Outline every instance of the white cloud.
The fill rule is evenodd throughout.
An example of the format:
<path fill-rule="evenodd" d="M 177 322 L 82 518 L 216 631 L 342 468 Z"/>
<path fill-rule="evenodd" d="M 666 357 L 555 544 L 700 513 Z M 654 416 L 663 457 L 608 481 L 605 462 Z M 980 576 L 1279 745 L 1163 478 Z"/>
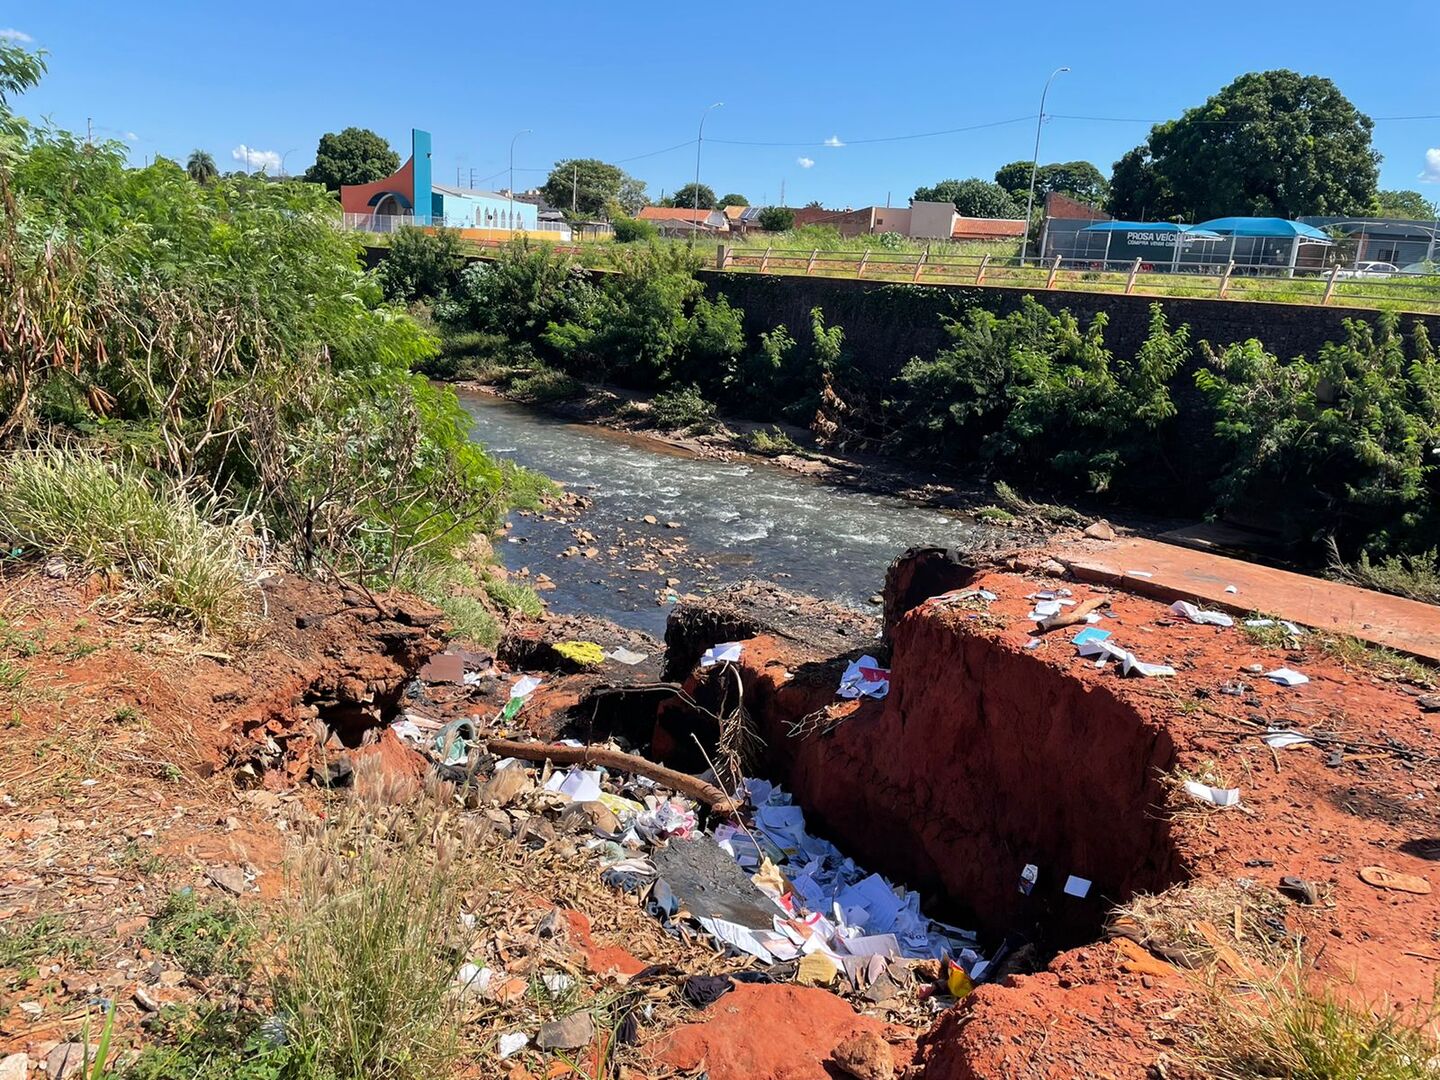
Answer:
<path fill-rule="evenodd" d="M 808 169 L 814 166 L 815 161 L 809 157 L 801 156 L 796 159 L 796 162 L 801 168 Z"/>
<path fill-rule="evenodd" d="M 231 156 L 234 160 L 247 166 L 250 171 L 258 171 L 263 170 L 271 174 L 277 173 L 281 165 L 281 155 L 274 151 L 261 150 L 247 146 L 243 143 L 232 150 Z"/>
<path fill-rule="evenodd" d="M 132 131 L 125 131 L 122 136 L 123 140 L 127 142 L 132 143 L 139 141 L 139 137 L 138 134 Z"/>
<path fill-rule="evenodd" d="M 837 148 L 842 147 L 846 145 L 837 135 L 832 135 L 823 142 L 826 147 Z"/>
<path fill-rule="evenodd" d="M 30 35 L 17 29 L 9 28 L 4 29 L 0 29 L 0 40 L 6 40 L 23 43 L 29 43 L 34 40 Z"/>
<path fill-rule="evenodd" d="M 1425 154 L 1425 164 L 1419 178 L 1422 182 L 1433 183 L 1440 183 L 1440 147 L 1428 149 Z"/>

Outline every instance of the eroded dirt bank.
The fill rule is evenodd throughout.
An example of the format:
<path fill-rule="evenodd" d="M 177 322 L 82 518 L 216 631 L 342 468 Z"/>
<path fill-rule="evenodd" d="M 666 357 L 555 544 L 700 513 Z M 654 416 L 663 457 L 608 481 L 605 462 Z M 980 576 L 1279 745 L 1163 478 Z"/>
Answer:
<path fill-rule="evenodd" d="M 28 575 L 2 582 L 8 659 L 27 668 L 0 773 L 7 809 L 0 896 L 9 919 L 55 912 L 105 941 L 101 955 L 44 962 L 3 994 L 0 1049 L 40 1061 L 76 1032 L 76 1010 L 97 996 L 121 1002 L 120 1030 L 136 1040 L 148 1005 L 203 1000 L 205 987 L 166 968 L 147 935 L 157 894 L 181 885 L 262 905 L 283 891 L 287 822 L 295 813 L 325 813 L 328 786 L 371 785 L 378 799 L 410 799 L 432 766 L 392 729 L 406 715 L 493 725 L 518 674 L 543 678 L 509 733 L 539 740 L 620 738 L 624 748 L 699 774 L 706 767 L 691 735 L 715 751 L 714 715 L 737 681 L 758 745 L 753 768 L 793 790 L 814 829 L 861 863 L 921 893 L 927 913 L 973 930 L 1007 957 L 968 997 L 929 1016 L 920 977 L 897 999 L 781 983 L 741 985 L 707 1009 L 684 1005 L 667 983 L 637 982 L 658 1006 L 625 1077 L 797 1078 L 837 1076 L 836 1049 L 863 1034 L 891 1070 L 853 1076 L 926 1078 L 1183 1075 L 1200 971 L 1256 965 L 1268 949 L 1300 948 L 1305 976 L 1389 1009 L 1430 1001 L 1440 920 L 1432 895 L 1378 888 L 1360 875 L 1375 865 L 1428 884 L 1440 845 L 1434 722 L 1416 685 L 1326 656 L 1303 636 L 1266 648 L 1237 626 L 1195 625 L 1153 600 L 1004 568 L 902 563 L 892 573 L 884 622 L 753 582 L 676 610 L 666 644 L 590 619 L 517 624 L 496 655 L 448 646 L 436 612 L 398 596 L 369 601 L 285 576 L 266 583 L 268 631 L 245 653 L 216 654 L 156 626 L 122 619 L 92 586 Z M 489 803 L 477 793 L 465 804 L 488 823 L 487 858 L 499 858 L 489 895 L 523 939 L 556 908 L 566 909 L 574 969 L 613 991 L 657 963 L 695 972 L 753 971 L 761 965 L 667 935 L 636 901 L 602 884 L 575 821 L 560 805 Z M 1061 587 L 1071 602 L 1110 601 L 1099 627 L 1143 661 L 1174 667 L 1172 676 L 1127 678 L 1076 653 L 1077 626 L 1036 635 L 1030 596 Z M 1113 912 L 1176 884 L 1242 899 L 1198 931 L 1173 938 Z M 837 701 L 840 672 L 864 652 L 890 667 L 890 694 L 882 700 Z M 1239 805 L 1215 809 L 1176 789 L 1186 777 L 1240 790 Z M 557 645 L 579 639 L 634 662 L 577 665 Z M 477 1075 L 535 1076 L 541 1055 L 520 1075 L 487 1043 L 476 1050 Z M 700 652 L 724 640 L 744 643 L 736 663 L 700 671 Z M 1314 740 L 1276 749 L 1261 739 L 1272 728 Z M 1285 665 L 1309 682 L 1286 688 L 1263 676 Z M 1283 899 L 1282 877 L 1310 884 L 1308 900 Z M 511 952 L 515 973 L 538 980 L 530 958 Z M 493 764 L 482 757 L 473 775 L 481 792 Z M 1034 888 L 1019 888 L 1026 866 L 1036 867 Z M 1267 897 L 1255 918 L 1245 897 Z"/>

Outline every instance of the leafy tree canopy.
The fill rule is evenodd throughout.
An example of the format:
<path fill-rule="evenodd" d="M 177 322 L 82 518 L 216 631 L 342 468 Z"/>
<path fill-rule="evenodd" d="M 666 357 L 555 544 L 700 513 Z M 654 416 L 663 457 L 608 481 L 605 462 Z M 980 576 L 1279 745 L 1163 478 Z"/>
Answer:
<path fill-rule="evenodd" d="M 1381 217 L 1403 219 L 1432 220 L 1440 216 L 1440 204 L 1428 201 L 1419 192 L 1412 190 L 1382 190 L 1377 193 L 1376 211 Z"/>
<path fill-rule="evenodd" d="M 26 125 L 23 119 L 14 117 L 11 108 L 11 99 L 37 84 L 44 75 L 46 66 L 43 53 L 37 52 L 32 53 L 10 40 L 0 39 L 0 137 L 17 137 L 24 132 Z"/>
<path fill-rule="evenodd" d="M 696 194 L 698 190 L 698 209 L 715 209 L 717 202 L 714 191 L 708 185 L 689 183 L 676 190 L 671 197 L 671 205 L 680 208 L 695 208 L 697 204 Z"/>
<path fill-rule="evenodd" d="M 367 129 L 349 127 L 338 133 L 325 133 L 319 140 L 315 162 L 304 174 L 305 181 L 322 184 L 332 192 L 341 186 L 369 183 L 383 178 L 396 171 L 401 164 L 399 156 L 380 135 Z"/>
<path fill-rule="evenodd" d="M 746 197 L 737 193 L 728 193 L 720 198 L 717 205 L 720 207 L 729 206 L 738 206 L 747 207 L 751 204 Z"/>
<path fill-rule="evenodd" d="M 1096 206 L 1103 204 L 1109 192 L 1109 182 L 1097 167 L 1088 161 L 1041 164 L 1035 172 L 1035 189 L 1037 201 L 1050 193 L 1059 193 Z M 1019 202 L 1024 199 L 1029 188 L 1032 164 L 1027 161 L 1016 161 L 1004 166 L 995 173 L 995 181 Z"/>
<path fill-rule="evenodd" d="M 1019 218 L 1023 213 L 1023 207 L 998 183 L 977 178 L 963 180 L 946 179 L 933 186 L 917 188 L 913 197 L 916 201 L 937 202 L 953 202 L 961 216 L 987 218 Z"/>
<path fill-rule="evenodd" d="M 192 179 L 201 184 L 209 184 L 219 177 L 219 171 L 212 155 L 207 151 L 196 149 L 189 155 L 186 165 L 186 170 Z"/>
<path fill-rule="evenodd" d="M 633 215 L 645 202 L 645 191 L 643 182 L 629 176 L 617 166 L 595 159 L 567 159 L 557 162 L 541 188 L 545 201 L 554 207 L 588 217 L 611 214 L 617 206 L 625 215 Z"/>
<path fill-rule="evenodd" d="M 1371 146 L 1372 120 L 1357 110 L 1330 79 L 1283 70 L 1243 74 L 1198 108 L 1187 109 L 1181 118 L 1153 127 L 1146 143 L 1125 154 L 1113 167 L 1109 208 L 1117 217 L 1160 219 L 1176 217 L 1192 221 L 1231 215 L 1297 217 L 1314 214 L 1363 214 L 1375 200 L 1379 157 Z"/>
<path fill-rule="evenodd" d="M 795 218 L 793 210 L 783 207 L 767 207 L 760 212 L 758 219 L 759 225 L 763 230 L 773 232 L 785 232 L 793 227 Z"/>

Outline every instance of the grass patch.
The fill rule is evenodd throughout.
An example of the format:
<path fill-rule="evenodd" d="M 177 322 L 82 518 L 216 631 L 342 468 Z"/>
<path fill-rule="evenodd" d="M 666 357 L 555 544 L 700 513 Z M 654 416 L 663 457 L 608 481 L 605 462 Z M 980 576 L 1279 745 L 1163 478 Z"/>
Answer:
<path fill-rule="evenodd" d="M 485 582 L 484 587 L 486 593 L 506 614 L 518 614 L 532 618 L 539 618 L 544 613 L 544 605 L 532 587 L 506 579 L 492 578 Z"/>
<path fill-rule="evenodd" d="M 272 989 L 277 1013 L 285 1018 L 287 1041 L 306 1061 L 305 1075 L 373 1078 L 377 1080 L 421 1080 L 450 1075 L 460 1057 L 459 998 L 452 991 L 456 968 L 470 952 L 472 934 L 459 923 L 462 896 L 474 871 L 466 867 L 476 841 L 451 815 L 427 801 L 415 810 L 387 807 L 371 812 L 354 800 L 303 836 L 293 860 L 292 897 L 281 937 L 285 966 Z"/>
<path fill-rule="evenodd" d="M 1241 994 L 1232 986 L 1212 986 L 1207 1006 L 1191 1031 L 1191 1044 L 1184 1056 L 1199 1074 L 1219 1080 L 1266 1080 L 1283 1077 L 1289 1080 L 1435 1080 L 1440 1047 L 1426 1029 L 1437 1018 L 1434 1009 L 1421 1015 L 1400 1015 L 1383 1004 L 1372 1010 L 1343 1001 L 1329 986 L 1318 991 L 1306 985 L 1301 973 L 1293 967 Z"/>
<path fill-rule="evenodd" d="M 169 956 L 187 973 L 199 977 L 218 975 L 240 977 L 249 972 L 251 965 L 244 953 L 254 938 L 253 930 L 234 904 L 226 902 L 201 903 L 190 889 L 170 894 L 145 933 L 145 944 L 151 949 Z"/>
<path fill-rule="evenodd" d="M 12 989 L 18 989 L 38 976 L 40 961 L 57 960 L 78 963 L 89 963 L 97 954 L 93 941 L 86 937 L 69 932 L 60 917 L 55 915 L 42 915 L 23 925 L 0 924 L 0 969 L 10 973 L 5 982 Z"/>
<path fill-rule="evenodd" d="M 29 674 L 28 669 L 7 659 L 0 659 L 0 691 L 14 691 L 20 688 Z"/>
<path fill-rule="evenodd" d="M 1160 893 L 1136 895 L 1128 904 L 1115 908 L 1106 924 L 1109 937 L 1125 936 L 1182 967 L 1199 968 L 1215 961 L 1217 945 L 1231 948 L 1244 957 L 1267 967 L 1285 963 L 1294 956 L 1295 940 L 1285 934 L 1284 921 L 1289 904 L 1277 891 L 1256 882 L 1246 886 L 1224 879 L 1180 884 Z"/>
<path fill-rule="evenodd" d="M 715 427 L 715 406 L 704 398 L 697 387 L 689 386 L 660 392 L 651 400 L 650 417 L 655 426 L 663 430 L 692 430 L 709 431 Z"/>
<path fill-rule="evenodd" d="M 299 1057 L 290 1047 L 277 1043 L 274 1028 L 249 1012 L 219 1010 L 201 1011 L 191 1007 L 173 1006 L 164 1008 L 149 1024 L 155 1043 L 145 1047 L 119 1074 L 126 1080 L 288 1080 L 304 1075 Z"/>
<path fill-rule="evenodd" d="M 1364 669 L 1382 677 L 1408 682 L 1421 687 L 1434 688 L 1440 681 L 1440 672 L 1433 666 L 1415 658 L 1352 636 L 1327 634 L 1313 629 L 1301 628 L 1302 633 L 1296 634 L 1284 626 L 1281 620 L 1273 616 L 1253 613 L 1239 624 L 1248 642 L 1272 650 L 1304 653 L 1312 650 L 1344 667 Z M 1270 625 L 1250 626 L 1247 622 L 1265 620 Z"/>
<path fill-rule="evenodd" d="M 508 386 L 508 392 L 519 400 L 529 403 L 544 403 L 577 398 L 584 394 L 585 388 L 582 383 L 565 373 L 549 368 L 539 368 L 511 381 Z"/>
<path fill-rule="evenodd" d="M 1331 541 L 1328 576 L 1346 583 L 1431 604 L 1440 604 L 1440 549 L 1433 548 L 1415 555 L 1389 555 L 1374 561 L 1363 551 L 1355 563 L 1345 563 Z"/>
<path fill-rule="evenodd" d="M 90 451 L 48 449 L 13 453 L 0 460 L 0 536 L 8 544 L 76 559 L 96 571 L 121 573 L 141 606 L 155 614 L 221 636 L 236 636 L 251 624 L 254 592 L 253 569 L 243 554 L 246 539 L 240 525 L 215 521 L 211 513 L 172 485 L 154 482 L 134 468 L 111 462 Z"/>
<path fill-rule="evenodd" d="M 756 429 L 742 435 L 740 441 L 746 450 L 764 456 L 778 456 L 782 454 L 797 454 L 802 452 L 801 446 L 778 426 L 772 426 L 771 430 Z"/>

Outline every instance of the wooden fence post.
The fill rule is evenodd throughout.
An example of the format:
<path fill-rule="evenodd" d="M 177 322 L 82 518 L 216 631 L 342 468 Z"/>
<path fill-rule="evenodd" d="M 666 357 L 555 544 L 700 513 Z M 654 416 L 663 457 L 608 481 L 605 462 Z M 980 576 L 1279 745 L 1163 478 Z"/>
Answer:
<path fill-rule="evenodd" d="M 728 251 L 727 246 L 723 243 L 717 244 L 716 269 L 721 271 L 725 270 L 728 260 Z"/>
<path fill-rule="evenodd" d="M 811 274 L 818 254 L 818 248 L 812 250 L 812 254 L 807 262 L 806 273 L 807 276 Z"/>
<path fill-rule="evenodd" d="M 1232 259 L 1228 264 L 1223 274 L 1220 282 L 1218 295 L 1223 299 L 1226 295 L 1231 274 L 1236 264 Z"/>
<path fill-rule="evenodd" d="M 921 254 L 917 262 L 915 271 L 912 279 L 912 283 L 918 282 L 923 271 L 928 255 L 928 244 Z"/>
<path fill-rule="evenodd" d="M 768 260 L 770 256 L 772 248 L 768 246 L 763 256 L 759 271 L 761 273 L 766 273 L 768 266 Z"/>
<path fill-rule="evenodd" d="M 1053 289 L 1061 264 L 1061 255 L 1057 254 L 1051 268 L 1047 278 L 1046 289 Z"/>
<path fill-rule="evenodd" d="M 1329 277 L 1322 301 L 1322 305 L 1329 304 L 1336 287 L 1339 273 L 1341 269 L 1340 265 L 1336 264 Z"/>
<path fill-rule="evenodd" d="M 990 256 L 987 252 L 982 258 L 978 266 L 975 281 L 977 285 L 983 283 Z"/>
<path fill-rule="evenodd" d="M 1125 294 L 1128 295 L 1133 292 L 1135 281 L 1141 266 L 1142 259 L 1138 257 L 1135 260 L 1129 273 L 1125 289 Z"/>
<path fill-rule="evenodd" d="M 869 249 L 865 249 L 859 264 L 857 271 L 857 279 L 863 276 L 868 260 L 868 257 L 870 253 Z"/>

